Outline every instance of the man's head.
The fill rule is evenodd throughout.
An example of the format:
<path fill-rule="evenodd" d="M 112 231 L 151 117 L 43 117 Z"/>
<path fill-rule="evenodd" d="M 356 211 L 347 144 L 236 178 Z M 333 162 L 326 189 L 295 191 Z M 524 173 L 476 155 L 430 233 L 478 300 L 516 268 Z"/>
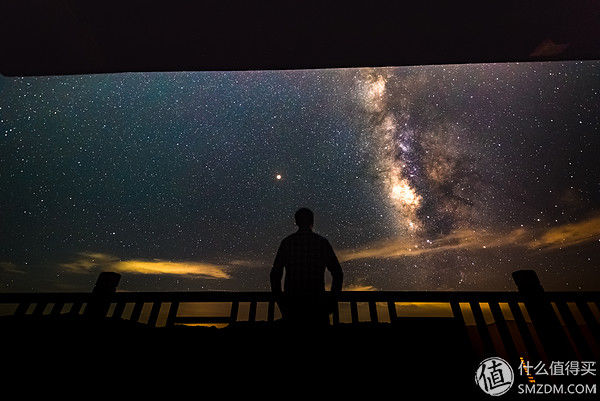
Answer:
<path fill-rule="evenodd" d="M 296 225 L 300 228 L 312 228 L 314 221 L 314 217 L 313 213 L 310 209 L 306 208 L 301 208 L 295 212 L 295 219 Z"/>

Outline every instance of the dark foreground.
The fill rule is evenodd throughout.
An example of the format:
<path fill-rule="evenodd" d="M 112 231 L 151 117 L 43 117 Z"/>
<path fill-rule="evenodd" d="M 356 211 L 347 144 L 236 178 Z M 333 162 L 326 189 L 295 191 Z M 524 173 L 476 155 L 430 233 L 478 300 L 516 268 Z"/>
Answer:
<path fill-rule="evenodd" d="M 394 324 L 339 326 L 320 329 L 290 329 L 275 323 L 240 324 L 226 328 L 200 327 L 149 328 L 126 321 L 111 321 L 93 322 L 65 317 L 65 319 L 5 319 L 1 325 L 7 347 L 4 361 L 23 377 L 39 374 L 46 378 L 57 375 L 58 383 L 86 383 L 100 389 L 108 385 L 140 383 L 140 388 L 148 389 L 149 383 L 157 388 L 194 386 L 197 393 L 214 392 L 225 395 L 239 394 L 245 398 L 278 394 L 278 398 L 298 397 L 354 398 L 362 394 L 371 398 L 387 397 L 400 398 L 413 394 L 410 399 L 459 396 L 465 399 L 478 395 L 472 381 L 474 359 L 463 331 L 451 320 L 433 319 Z"/>
<path fill-rule="evenodd" d="M 87 319 L 66 317 L 62 318 L 4 318 L 0 324 L 3 336 L 4 385 L 18 385 L 23 391 L 84 397 L 147 397 L 146 393 L 154 396 L 243 398 L 344 399 L 491 399 L 474 385 L 474 372 L 481 358 L 474 353 L 463 328 L 452 319 L 403 319 L 393 324 L 340 325 L 319 329 L 289 329 L 279 323 L 241 323 L 226 328 L 177 326 L 170 328 L 150 328 L 138 323 L 110 320 L 92 322 Z M 513 391 L 500 399 L 563 399 L 567 397 L 520 395 Z M 580 395 L 571 399 L 586 399 Z"/>

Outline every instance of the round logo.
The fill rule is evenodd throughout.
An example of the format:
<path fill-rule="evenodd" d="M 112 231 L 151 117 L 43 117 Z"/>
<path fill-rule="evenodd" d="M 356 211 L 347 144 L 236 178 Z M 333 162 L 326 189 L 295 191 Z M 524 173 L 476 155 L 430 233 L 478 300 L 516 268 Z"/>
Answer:
<path fill-rule="evenodd" d="M 477 368 L 475 376 L 475 383 L 487 394 L 493 396 L 499 396 L 507 392 L 512 386 L 514 382 L 514 374 L 510 365 L 503 359 L 499 357 L 491 357 L 482 361 Z"/>

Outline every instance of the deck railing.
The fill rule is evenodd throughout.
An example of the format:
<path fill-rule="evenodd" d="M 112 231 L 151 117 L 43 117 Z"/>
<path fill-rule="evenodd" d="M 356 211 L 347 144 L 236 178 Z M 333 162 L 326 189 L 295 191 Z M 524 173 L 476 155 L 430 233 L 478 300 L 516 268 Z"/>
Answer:
<path fill-rule="evenodd" d="M 520 291 L 491 292 L 405 291 L 343 291 L 337 298 L 337 305 L 331 319 L 332 325 L 374 325 L 403 323 L 402 304 L 409 303 L 426 309 L 429 304 L 443 305 L 447 310 L 446 319 L 464 328 L 477 352 L 483 355 L 499 355 L 514 359 L 523 356 L 542 360 L 554 357 L 594 358 L 600 360 L 600 314 L 599 310 L 600 292 L 548 292 L 521 284 Z M 102 291 L 98 284 L 92 293 L 0 293 L 0 305 L 13 307 L 9 313 L 14 319 L 43 317 L 76 316 L 143 322 L 148 327 L 200 324 L 234 325 L 242 321 L 252 323 L 257 321 L 257 306 L 266 306 L 266 318 L 260 319 L 269 322 L 275 321 L 279 314 L 273 295 L 267 292 L 124 292 Z M 226 305 L 216 313 L 196 316 L 183 314 L 181 306 L 189 303 Z M 346 320 L 339 318 L 342 311 L 347 314 L 350 310 Z M 242 305 L 247 313 L 242 317 L 239 310 Z"/>

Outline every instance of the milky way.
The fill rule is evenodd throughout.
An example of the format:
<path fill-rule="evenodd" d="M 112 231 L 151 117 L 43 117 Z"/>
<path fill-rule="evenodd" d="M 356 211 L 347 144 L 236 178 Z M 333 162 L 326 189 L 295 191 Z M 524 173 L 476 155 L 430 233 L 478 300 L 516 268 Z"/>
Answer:
<path fill-rule="evenodd" d="M 366 72 L 358 81 L 359 92 L 368 120 L 372 126 L 365 139 L 368 154 L 372 156 L 375 172 L 380 178 L 384 193 L 395 212 L 400 234 L 434 236 L 447 233 L 456 228 L 476 225 L 483 208 L 480 198 L 493 188 L 484 185 L 483 172 L 479 171 L 474 156 L 469 155 L 470 144 L 466 135 L 461 136 L 465 129 L 460 123 L 445 115 L 437 116 L 431 105 L 417 105 L 418 94 L 432 86 L 425 71 L 397 73 L 393 70 L 374 69 Z"/>
<path fill-rule="evenodd" d="M 300 206 L 312 207 L 316 215 L 315 230 L 330 239 L 344 267 L 347 289 L 513 289 L 510 272 L 525 268 L 536 269 L 547 289 L 600 289 L 598 270 L 600 235 L 600 170 L 597 158 L 600 140 L 600 65 L 596 62 L 572 62 L 294 71 L 154 73 L 0 79 L 0 282 L 4 291 L 88 290 L 101 270 L 122 272 L 124 290 L 259 290 L 268 288 L 268 272 L 280 240 L 295 229 L 292 214 Z"/>

